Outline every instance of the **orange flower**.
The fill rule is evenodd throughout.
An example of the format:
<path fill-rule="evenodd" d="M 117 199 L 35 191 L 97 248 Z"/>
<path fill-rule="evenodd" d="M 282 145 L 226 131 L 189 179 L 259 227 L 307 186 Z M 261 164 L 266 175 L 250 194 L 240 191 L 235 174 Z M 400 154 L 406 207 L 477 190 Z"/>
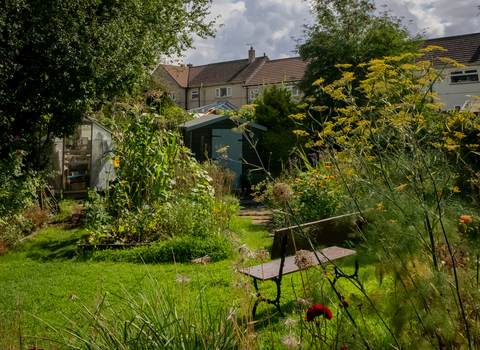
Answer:
<path fill-rule="evenodd" d="M 301 179 L 297 179 L 297 181 L 303 181 Z"/>
<path fill-rule="evenodd" d="M 327 168 L 331 168 L 331 166 L 327 166 L 329 165 L 325 166 Z"/>
<path fill-rule="evenodd" d="M 461 219 L 459 219 L 460 222 L 468 224 L 472 222 L 472 220 L 470 216 L 466 215 L 463 215 L 462 214 Z"/>
<path fill-rule="evenodd" d="M 324 185 L 323 184 L 319 184 L 320 187 L 324 187 Z"/>
<path fill-rule="evenodd" d="M 334 182 L 337 184 L 339 184 L 339 182 L 337 181 Z"/>
<path fill-rule="evenodd" d="M 313 171 L 312 169 L 312 172 L 316 172 L 318 171 L 314 169 Z"/>
<path fill-rule="evenodd" d="M 310 186 L 316 186 L 314 184 L 310 184 Z"/>
<path fill-rule="evenodd" d="M 298 192 L 299 194 L 303 194 L 303 192 Z"/>
<path fill-rule="evenodd" d="M 334 169 L 334 171 L 340 171 L 338 169 Z"/>
<path fill-rule="evenodd" d="M 335 176 L 331 175 L 330 178 L 335 178 Z"/>

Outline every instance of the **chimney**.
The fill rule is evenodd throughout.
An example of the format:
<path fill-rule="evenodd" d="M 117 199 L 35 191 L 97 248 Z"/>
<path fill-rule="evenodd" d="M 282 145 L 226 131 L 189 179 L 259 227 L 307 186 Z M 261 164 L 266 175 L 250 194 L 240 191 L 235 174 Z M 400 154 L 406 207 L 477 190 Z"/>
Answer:
<path fill-rule="evenodd" d="M 248 62 L 249 64 L 253 62 L 255 59 L 255 49 L 254 51 L 253 46 L 251 46 L 248 52 Z"/>
<path fill-rule="evenodd" d="M 187 67 L 191 68 L 192 66 L 193 68 L 193 64 L 189 63 L 188 62 Z"/>

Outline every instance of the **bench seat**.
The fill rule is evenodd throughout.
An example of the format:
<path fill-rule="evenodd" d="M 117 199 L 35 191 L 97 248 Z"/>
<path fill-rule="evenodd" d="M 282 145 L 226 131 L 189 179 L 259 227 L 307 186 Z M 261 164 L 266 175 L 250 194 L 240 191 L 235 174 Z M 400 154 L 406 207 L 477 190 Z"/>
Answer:
<path fill-rule="evenodd" d="M 243 269 L 239 271 L 241 273 L 256 279 L 265 281 L 274 279 L 279 277 L 281 259 L 271 262 Z M 356 254 L 354 250 L 334 246 L 323 249 L 321 252 L 316 252 L 320 261 L 319 263 L 323 263 L 329 260 L 334 260 Z M 295 264 L 295 256 L 285 258 L 282 274 L 283 275 L 294 273 L 299 271 L 299 268 Z M 314 253 L 312 251 L 311 254 L 313 261 L 317 261 Z"/>

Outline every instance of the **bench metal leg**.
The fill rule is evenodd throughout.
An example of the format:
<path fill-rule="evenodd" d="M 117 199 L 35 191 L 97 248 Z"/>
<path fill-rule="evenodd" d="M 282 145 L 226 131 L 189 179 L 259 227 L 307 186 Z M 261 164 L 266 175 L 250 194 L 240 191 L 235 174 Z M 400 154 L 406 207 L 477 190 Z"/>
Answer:
<path fill-rule="evenodd" d="M 254 286 L 257 293 L 257 300 L 256 300 L 252 310 L 253 317 L 255 317 L 257 307 L 260 302 L 265 302 L 268 304 L 274 304 L 277 309 L 282 317 L 284 317 L 284 315 L 281 309 L 280 303 L 281 291 L 281 278 L 277 278 L 273 279 L 277 286 L 277 295 L 275 299 L 276 300 L 267 299 L 269 298 L 264 298 L 261 294 L 259 288 L 258 289 L 257 279 L 253 278 Z"/>

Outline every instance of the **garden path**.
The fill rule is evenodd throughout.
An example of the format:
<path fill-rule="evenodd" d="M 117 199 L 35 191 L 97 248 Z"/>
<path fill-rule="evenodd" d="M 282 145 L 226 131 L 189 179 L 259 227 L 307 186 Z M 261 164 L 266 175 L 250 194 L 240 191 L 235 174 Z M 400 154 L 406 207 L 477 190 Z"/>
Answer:
<path fill-rule="evenodd" d="M 273 232 L 273 228 L 271 224 L 272 215 L 272 211 L 266 207 L 262 204 L 255 201 L 251 199 L 241 199 L 240 202 L 240 206 L 244 208 L 238 210 L 236 214 L 241 217 L 247 217 L 252 218 L 252 224 L 257 225 L 262 225 L 266 226 L 269 232 Z"/>

